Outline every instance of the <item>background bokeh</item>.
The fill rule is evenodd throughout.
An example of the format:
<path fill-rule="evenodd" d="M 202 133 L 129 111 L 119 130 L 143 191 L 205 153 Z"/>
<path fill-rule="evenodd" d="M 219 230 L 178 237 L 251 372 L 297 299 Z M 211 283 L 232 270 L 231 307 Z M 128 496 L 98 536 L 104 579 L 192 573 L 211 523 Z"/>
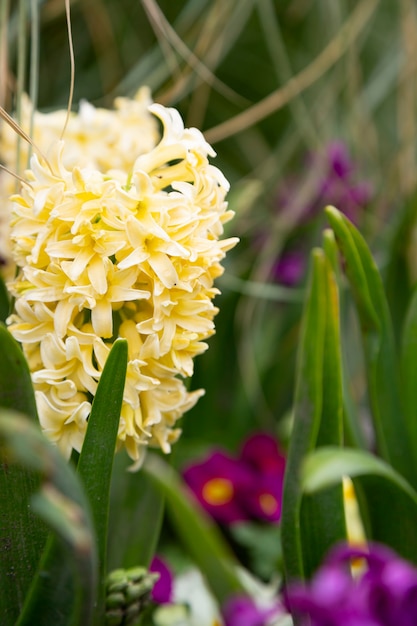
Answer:
<path fill-rule="evenodd" d="M 285 441 L 293 396 L 293 380 L 302 298 L 309 252 L 318 240 L 325 224 L 321 208 L 331 201 L 350 217 L 351 199 L 354 195 L 354 219 L 371 246 L 393 296 L 399 284 L 413 285 L 413 229 L 407 229 L 407 240 L 401 237 L 401 224 L 413 218 L 412 199 L 416 181 L 416 84 L 417 8 L 412 0 L 389 2 L 372 0 L 209 0 L 74 0 L 70 5 L 76 68 L 74 106 L 83 98 L 99 106 L 110 106 L 117 95 L 133 95 L 141 84 L 150 86 L 154 100 L 178 108 L 187 124 L 201 128 L 218 153 L 215 161 L 231 182 L 230 203 L 237 217 L 227 225 L 228 234 L 240 236 L 241 242 L 227 257 L 225 274 L 219 281 L 217 328 L 208 352 L 197 359 L 192 387 L 204 387 L 207 393 L 183 420 L 184 433 L 172 456 L 178 466 L 216 443 L 235 451 L 244 436 L 258 429 L 276 433 Z M 38 106 L 42 111 L 67 106 L 70 71 L 65 7 L 62 0 L 40 2 Z M 17 1 L 10 6 L 9 34 L 10 75 L 4 105 L 12 110 L 19 31 Z M 359 407 L 364 390 L 354 327 L 347 308 L 345 323 L 349 331 L 351 383 Z M 402 317 L 401 296 L 391 298 L 394 316 Z M 344 172 L 332 151 L 336 145 Z M 355 196 L 358 186 L 363 196 Z"/>

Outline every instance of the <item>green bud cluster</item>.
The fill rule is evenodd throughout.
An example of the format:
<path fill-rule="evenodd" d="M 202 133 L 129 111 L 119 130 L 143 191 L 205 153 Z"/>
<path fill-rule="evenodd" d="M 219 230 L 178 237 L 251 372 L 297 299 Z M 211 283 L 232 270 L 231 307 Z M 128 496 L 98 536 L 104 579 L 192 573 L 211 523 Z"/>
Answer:
<path fill-rule="evenodd" d="M 108 576 L 106 582 L 106 626 L 128 626 L 136 620 L 149 600 L 150 594 L 155 583 L 159 577 L 159 573 L 149 573 L 144 567 L 135 567 L 127 570 L 123 569 L 118 569 L 111 572 Z"/>

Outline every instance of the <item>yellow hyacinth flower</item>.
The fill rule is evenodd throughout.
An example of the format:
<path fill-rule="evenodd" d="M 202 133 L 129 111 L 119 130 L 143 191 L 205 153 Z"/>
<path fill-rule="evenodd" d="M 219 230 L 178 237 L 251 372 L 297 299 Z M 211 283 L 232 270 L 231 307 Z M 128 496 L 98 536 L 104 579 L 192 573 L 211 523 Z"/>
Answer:
<path fill-rule="evenodd" d="M 66 168 L 87 167 L 104 172 L 114 169 L 131 171 L 138 156 L 152 150 L 159 141 L 158 122 L 148 109 L 152 102 L 148 87 L 141 87 L 133 98 L 117 97 L 114 102 L 114 109 L 98 108 L 86 101 L 81 101 L 78 113 L 71 113 L 65 130 L 65 149 L 62 154 L 62 161 Z M 22 117 L 20 125 L 42 152 L 47 154 L 60 138 L 66 121 L 67 111 L 63 109 L 44 113 L 34 111 L 29 99 L 25 94 L 21 100 Z M 9 197 L 16 191 L 16 181 L 7 173 L 0 171 L 0 273 L 7 278 L 12 278 L 15 271 L 11 253 L 9 224 L 11 208 Z M 14 130 L 4 122 L 0 126 L 0 160 L 9 170 L 23 172 L 28 165 L 29 147 L 23 140 L 19 142 Z M 19 158 L 17 163 L 18 144 L 19 146 Z"/>
<path fill-rule="evenodd" d="M 108 354 L 116 337 L 127 338 L 129 346 L 129 361 L 118 438 L 119 447 L 123 445 L 138 466 L 145 444 L 157 445 L 166 453 L 180 434 L 175 421 L 193 405 L 204 391 L 187 392 L 182 379 L 193 374 L 193 357 L 207 349 L 204 340 L 214 333 L 213 319 L 218 310 L 211 301 L 218 292 L 212 281 L 224 271 L 220 264 L 227 250 L 235 245 L 237 238 L 221 239 L 224 223 L 232 217 L 225 200 L 229 185 L 221 172 L 207 161 L 215 153 L 197 129 L 185 129 L 178 111 L 153 104 L 148 109 L 163 125 L 163 135 L 153 148 L 140 154 L 127 170 L 120 154 L 115 156 L 115 166 L 104 171 L 97 167 L 66 166 L 66 142 L 58 142 L 50 154 L 48 164 L 34 155 L 20 194 L 14 196 L 11 235 L 14 259 L 20 271 L 8 286 L 15 299 L 15 311 L 8 321 L 10 332 L 22 344 L 32 374 L 41 424 L 48 436 L 69 456 L 73 449 L 80 451 L 93 396 Z"/>

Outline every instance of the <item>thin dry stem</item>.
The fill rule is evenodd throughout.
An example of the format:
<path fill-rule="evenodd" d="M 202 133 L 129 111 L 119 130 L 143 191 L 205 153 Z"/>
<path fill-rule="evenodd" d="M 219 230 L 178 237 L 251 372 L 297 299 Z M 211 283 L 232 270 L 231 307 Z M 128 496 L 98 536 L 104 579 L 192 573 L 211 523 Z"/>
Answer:
<path fill-rule="evenodd" d="M 236 134 L 257 123 L 277 111 L 315 82 L 338 61 L 367 24 L 377 7 L 379 0 L 368 0 L 359 3 L 349 19 L 345 23 L 337 34 L 317 57 L 313 62 L 292 78 L 287 83 L 253 106 L 247 109 L 233 118 L 205 132 L 205 136 L 210 143 L 216 143 Z"/>
<path fill-rule="evenodd" d="M 404 60 L 399 78 L 398 95 L 398 128 L 400 143 L 399 165 L 398 172 L 403 193 L 408 194 L 414 189 L 416 178 L 415 172 L 416 168 L 415 141 L 416 131 L 415 117 L 416 95 L 415 62 L 417 48 L 416 44 L 417 22 L 416 8 L 413 0 L 402 0 L 401 5 L 402 16 L 401 24 L 404 52 Z"/>
<path fill-rule="evenodd" d="M 9 72 L 8 69 L 8 26 L 9 4 L 9 0 L 5 0 L 0 3 L 0 106 L 6 106 L 7 96 L 7 84 Z"/>
<path fill-rule="evenodd" d="M 69 120 L 71 112 L 74 91 L 75 75 L 75 61 L 73 44 L 71 24 L 70 4 L 70 0 L 65 0 L 66 20 L 67 24 L 68 38 L 70 57 L 70 68 L 71 72 L 70 81 L 70 89 L 68 101 L 67 112 L 65 123 L 61 135 L 61 139 L 63 139 Z"/>
<path fill-rule="evenodd" d="M 44 160 L 52 174 L 53 172 L 50 164 L 47 158 L 44 153 L 40 150 L 29 136 L 21 127 L 6 111 L 1 105 L 0 107 L 0 116 L 16 133 L 19 136 L 27 142 L 37 153 L 40 157 Z"/>
<path fill-rule="evenodd" d="M 4 171 L 23 184 L 31 188 L 32 188 L 32 186 L 29 181 L 26 180 L 22 177 L 8 168 L 2 164 L 0 164 L 0 169 Z"/>
<path fill-rule="evenodd" d="M 236 101 L 236 98 L 240 99 L 240 96 L 227 85 L 217 78 L 211 71 L 188 47 L 174 29 L 169 23 L 155 0 L 141 0 L 150 21 L 161 42 L 162 38 L 168 41 L 171 45 L 200 78 L 232 101 Z"/>

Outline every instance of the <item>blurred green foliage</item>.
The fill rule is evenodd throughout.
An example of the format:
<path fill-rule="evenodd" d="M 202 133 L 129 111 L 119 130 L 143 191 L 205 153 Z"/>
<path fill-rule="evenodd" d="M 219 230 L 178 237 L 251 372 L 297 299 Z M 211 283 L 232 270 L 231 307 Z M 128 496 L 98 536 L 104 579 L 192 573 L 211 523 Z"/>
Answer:
<path fill-rule="evenodd" d="M 231 181 L 230 205 L 237 215 L 225 230 L 240 237 L 241 243 L 227 255 L 224 276 L 217 281 L 222 293 L 215 301 L 220 310 L 208 352 L 196 360 L 193 388 L 204 387 L 207 393 L 183 419 L 183 435 L 173 450 L 173 463 L 179 467 L 213 444 L 233 449 L 250 431 L 270 430 L 287 440 L 293 403 L 295 369 L 305 282 L 303 277 L 297 285 L 285 288 L 274 279 L 274 265 L 289 241 L 298 236 L 306 255 L 320 240 L 325 221 L 321 213 L 304 223 L 296 212 L 284 211 L 279 193 L 291 181 L 298 201 L 308 206 L 319 174 L 310 167 L 306 154 L 323 154 L 330 141 L 341 140 L 346 144 L 361 179 L 370 182 L 374 192 L 372 202 L 360 216 L 358 226 L 373 253 L 383 281 L 394 322 L 393 333 L 397 345 L 417 275 L 415 231 L 416 209 L 416 70 L 417 10 L 413 0 L 385 2 L 374 0 L 182 0 L 72 0 L 71 14 L 76 66 L 74 106 L 83 98 L 99 106 L 110 106 L 117 95 L 132 95 L 142 85 L 150 85 L 154 100 L 178 108 L 187 124 L 201 128 L 218 153 L 214 162 Z M 67 106 L 71 71 L 63 0 L 39 1 L 40 15 L 39 107 L 44 110 Z M 372 441 L 365 367 L 360 344 L 360 329 L 341 279 L 341 331 L 350 403 L 343 411 L 359 415 L 359 432 L 351 436 Z M 19 25 L 18 2 L 12 3 L 8 34 L 10 65 L 7 94 L 1 96 L 8 110 L 13 109 Z M 162 503 L 151 493 L 159 525 Z M 110 551 L 109 560 L 117 566 L 117 552 Z M 413 318 L 409 323 L 409 336 L 413 338 Z M 136 510 L 129 519 L 134 528 Z M 407 381 L 408 391 L 413 389 L 413 380 Z M 414 405 L 411 392 L 407 403 Z"/>
<path fill-rule="evenodd" d="M 154 100 L 177 107 L 188 124 L 201 128 L 218 153 L 215 162 L 231 181 L 230 204 L 237 214 L 226 230 L 241 237 L 241 244 L 227 256 L 225 276 L 217 282 L 222 292 L 217 301 L 220 310 L 209 352 L 197 360 L 193 386 L 206 388 L 206 395 L 184 419 L 184 434 L 173 455 L 179 464 L 209 444 L 217 443 L 233 448 L 247 431 L 265 429 L 286 433 L 286 419 L 291 409 L 295 350 L 298 342 L 303 282 L 292 290 L 281 289 L 272 278 L 273 266 L 286 244 L 301 229 L 296 215 L 283 212 L 278 199 L 279 190 L 298 171 L 297 191 L 309 202 L 309 173 L 304 156 L 311 150 L 321 152 L 330 141 L 338 139 L 346 143 L 362 179 L 371 181 L 375 193 L 372 205 L 361 215 L 360 226 L 382 269 L 389 265 L 391 290 L 398 290 L 396 280 L 400 275 L 405 288 L 394 299 L 395 305 L 409 291 L 412 280 L 407 259 L 416 254 L 395 244 L 394 231 L 404 212 L 405 202 L 415 188 L 416 85 L 414 77 L 417 24 L 416 9 L 412 1 L 382 2 L 375 0 L 227 0 L 141 0 L 72 0 L 71 16 L 76 65 L 74 107 L 83 98 L 101 106 L 110 106 L 116 95 L 132 95 L 142 83 L 151 86 Z M 65 7 L 61 0 L 40 1 L 39 108 L 66 107 L 71 80 Z M 12 3 L 9 36 L 11 86 L 16 68 L 18 29 L 18 2 Z M 324 222 L 320 216 L 302 228 L 302 240 L 306 253 L 319 238 Z M 353 355 L 356 400 L 361 401 L 361 362 Z M 237 131 L 230 126 L 243 111 L 248 112 L 245 124 Z M 276 98 L 264 113 L 258 108 L 269 98 Z M 10 95 L 5 101 L 8 108 L 14 107 Z M 412 238 L 410 225 L 403 243 Z"/>

